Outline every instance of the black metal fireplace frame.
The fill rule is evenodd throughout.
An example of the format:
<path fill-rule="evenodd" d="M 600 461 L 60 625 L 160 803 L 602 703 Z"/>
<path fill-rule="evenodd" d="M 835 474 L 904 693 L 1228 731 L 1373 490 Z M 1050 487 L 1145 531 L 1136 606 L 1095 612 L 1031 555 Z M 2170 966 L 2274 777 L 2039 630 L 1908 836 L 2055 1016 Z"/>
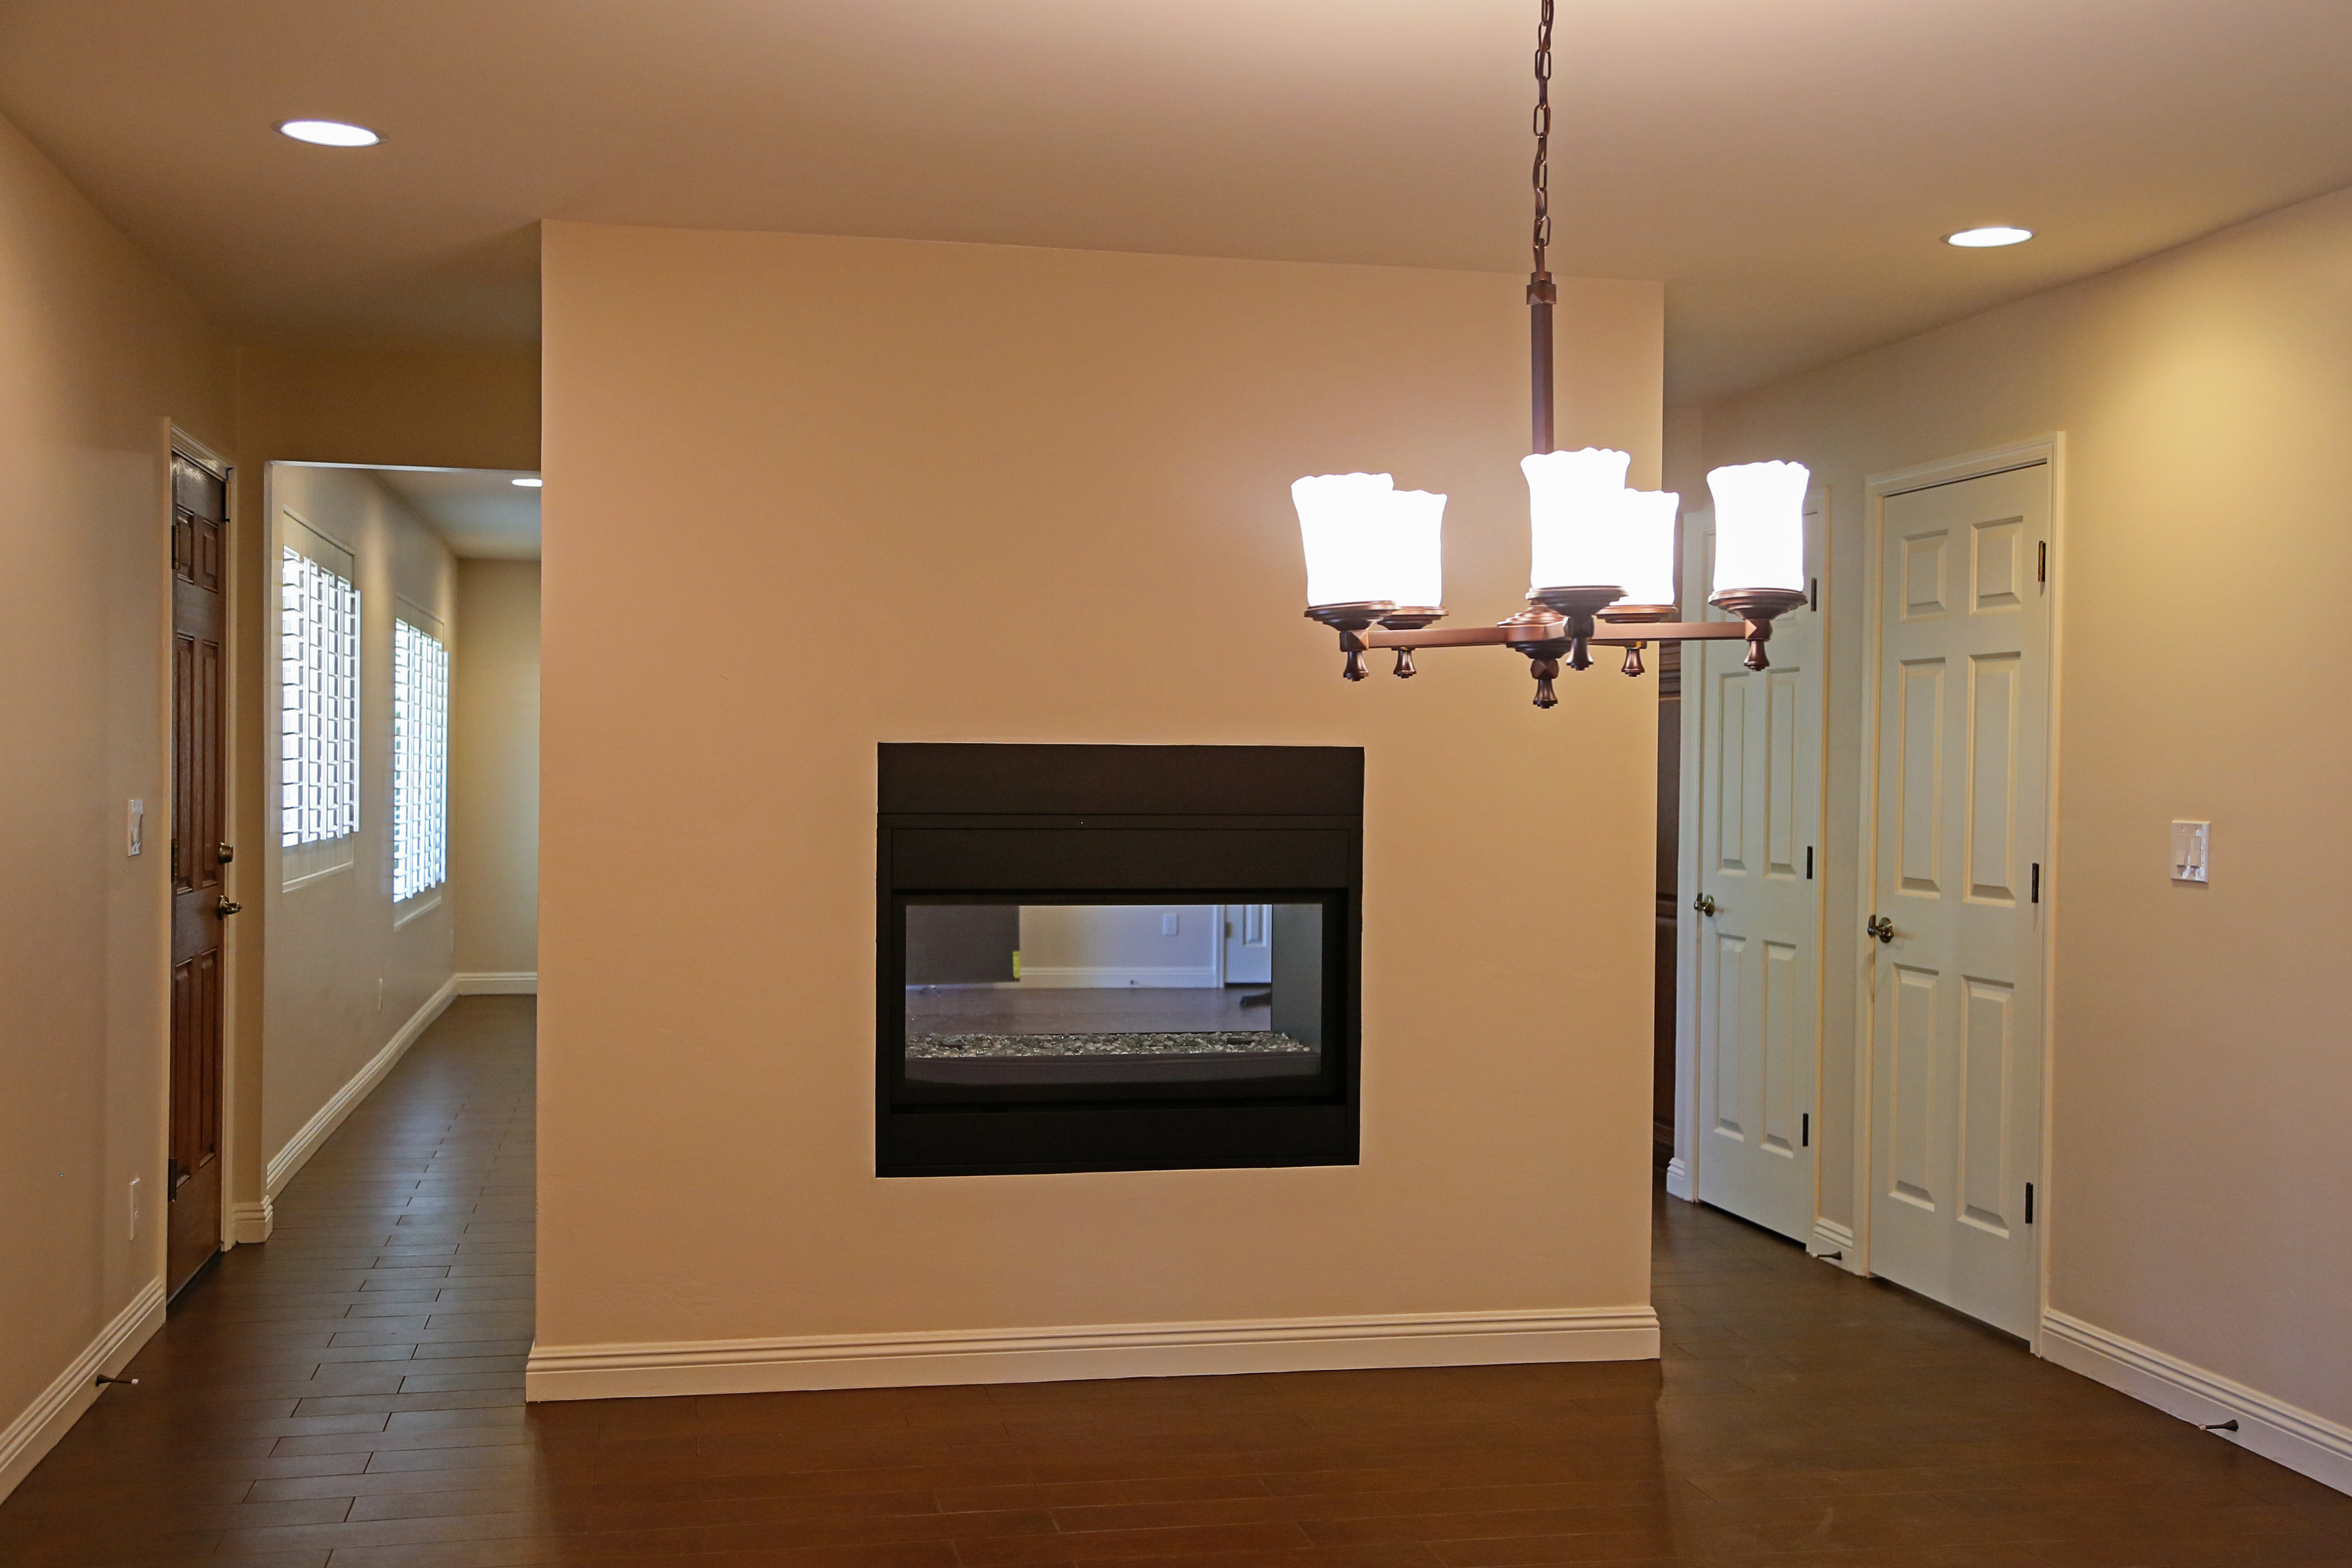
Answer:
<path fill-rule="evenodd" d="M 1354 1164 L 1359 1157 L 1362 753 L 1359 748 L 1278 747 L 882 744 L 877 758 L 876 1173 L 906 1176 Z M 1234 901 L 1244 891 L 1326 900 L 1325 1072 L 1311 1093 L 1060 1095 L 1045 1100 L 963 1097 L 949 1101 L 908 1091 L 904 1079 L 902 900 L 981 896 L 1160 901 Z"/>

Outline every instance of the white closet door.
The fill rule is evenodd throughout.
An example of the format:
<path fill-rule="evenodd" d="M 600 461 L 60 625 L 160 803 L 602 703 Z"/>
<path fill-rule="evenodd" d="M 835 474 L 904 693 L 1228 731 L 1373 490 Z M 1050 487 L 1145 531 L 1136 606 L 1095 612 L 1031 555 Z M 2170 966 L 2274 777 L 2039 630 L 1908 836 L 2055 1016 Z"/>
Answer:
<path fill-rule="evenodd" d="M 2041 1157 L 2042 1048 L 2042 868 L 2046 859 L 2050 620 L 2043 563 L 2051 515 L 2050 467 L 2041 464 L 1886 497 L 1883 507 L 1874 908 L 1893 940 L 1871 940 L 1872 1166 L 1871 1271 L 2009 1331 L 2030 1338 L 2036 1326 L 2039 1255 L 2031 1205 Z"/>
<path fill-rule="evenodd" d="M 1764 671 L 1745 668 L 1746 643 L 1723 641 L 1685 644 L 1685 700 L 1698 702 L 1698 904 L 1681 918 L 1697 922 L 1696 1194 L 1699 1199 L 1801 1241 L 1812 1234 L 1816 1194 L 1814 1138 L 1820 1033 L 1821 874 L 1824 616 L 1809 606 L 1777 622 Z M 1696 587 L 1689 602 L 1702 604 L 1712 564 L 1712 513 L 1691 513 Z M 1807 506 L 1806 561 L 1811 581 L 1822 578 L 1826 506 L 1818 497 Z"/>

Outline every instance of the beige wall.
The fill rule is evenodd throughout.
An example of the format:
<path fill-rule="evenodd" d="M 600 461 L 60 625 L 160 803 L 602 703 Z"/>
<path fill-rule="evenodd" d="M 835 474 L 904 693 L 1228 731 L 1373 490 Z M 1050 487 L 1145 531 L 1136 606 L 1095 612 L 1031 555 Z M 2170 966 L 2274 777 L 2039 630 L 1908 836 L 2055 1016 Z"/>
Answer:
<path fill-rule="evenodd" d="M 461 976 L 499 976 L 517 985 L 537 970 L 541 568 L 538 562 L 466 560 L 457 565 L 457 616 L 465 630 L 464 652 L 454 662 L 451 797 L 451 889 L 456 909 L 456 968 Z"/>
<path fill-rule="evenodd" d="M 226 453 L 233 443 L 230 351 L 184 293 L 94 210 L 13 127 L 0 121 L 0 465 L 8 500 L 0 511 L 0 556 L 8 563 L 7 608 L 0 616 L 0 656 L 13 674 L 0 688 L 0 881 L 10 892 L 0 910 L 0 1436 L 36 1438 L 17 1422 L 162 1272 L 163 1116 L 167 1089 L 169 523 L 168 421 Z M 147 802 L 147 852 L 126 856 L 126 802 Z M 0 1448 L 0 1496 L 41 1450 Z M 139 1177 L 145 1198 L 142 1235 L 128 1236 L 128 1184 Z M 64 1420 L 87 1405 L 89 1388 L 79 1380 L 65 1392 Z"/>
<path fill-rule="evenodd" d="M 1647 1302 L 1649 968 L 1654 690 L 1609 673 L 1568 680 L 1557 711 L 1532 710 L 1524 662 L 1496 651 L 1426 656 L 1419 680 L 1343 684 L 1332 637 L 1300 619 L 1303 577 L 1286 487 L 1298 474 L 1366 468 L 1452 494 L 1449 603 L 1465 622 L 1508 614 L 1525 595 L 1525 321 L 1518 282 L 1503 277 L 966 246 L 556 225 L 546 235 L 546 643 L 539 1345 L 1057 1325 L 1616 1306 Z M 1368 749 L 1363 1164 L 1354 1167 L 877 1181 L 871 1138 L 875 744 L 883 741 L 1336 743 Z M 1605 284 L 1567 289 L 1568 440 L 1622 438 L 1656 462 L 1660 289 Z"/>
<path fill-rule="evenodd" d="M 277 462 L 268 471 L 274 560 L 299 521 L 352 552 L 360 596 L 360 803 L 358 828 L 343 868 L 300 876 L 290 887 L 278 834 L 264 833 L 265 899 L 269 928 L 263 1018 L 261 1143 L 272 1198 L 318 1142 L 314 1119 L 422 1009 L 443 1003 L 453 971 L 454 913 L 446 886 L 394 904 L 391 755 L 394 616 L 429 616 L 451 649 L 453 667 L 462 662 L 455 560 L 446 544 L 409 508 L 364 470 Z M 273 769 L 262 793 L 273 795 L 278 779 Z"/>
<path fill-rule="evenodd" d="M 284 460 L 423 467 L 473 467 L 532 470 L 539 467 L 538 367 L 534 355 L 432 352 L 389 347 L 295 350 L 247 347 L 236 357 L 237 439 L 241 459 L 256 482 L 239 488 L 236 521 L 242 540 L 267 540 L 270 527 L 259 478 L 268 463 Z M 239 972 L 230 1048 L 237 1096 L 231 1106 L 230 1198 L 242 1240 L 264 1240 L 270 1226 L 264 1192 L 265 1162 L 280 1145 L 267 1139 L 263 1125 L 263 966 L 257 961 Z M 240 778 L 267 779 L 278 741 L 277 664 L 267 658 L 241 663 L 234 763 Z M 260 647 L 275 633 L 263 623 L 268 600 L 267 549 L 240 552 L 238 634 L 247 647 Z M 265 789 L 247 788 L 237 793 L 236 837 L 243 843 L 266 843 L 276 826 Z M 268 937 L 266 910 L 249 900 L 242 936 L 257 952 Z"/>
<path fill-rule="evenodd" d="M 2052 1173 L 2047 1209 L 2053 1308 L 2339 1422 L 2352 1424 L 2352 1250 L 2341 1217 L 2352 1207 L 2352 1164 L 2340 1156 L 2340 1130 L 2352 1117 L 2352 1054 L 2344 1044 L 2352 985 L 2330 900 L 2352 858 L 2352 822 L 2337 807 L 2352 757 L 2346 684 L 2329 647 L 2299 633 L 2328 623 L 2352 557 L 2343 514 L 2352 484 L 2352 192 L 2312 202 L 2167 255 L 1850 361 L 1704 413 L 1705 461 L 1799 458 L 1829 482 L 1833 508 L 1831 821 L 1858 824 L 1866 555 L 1864 476 L 2062 430 L 2067 437 L 2064 533 L 2056 577 L 2063 615 L 2058 842 L 2053 875 L 2055 958 Z M 1851 1151 L 1857 946 L 1830 941 L 1823 1210 L 1847 1218 L 1854 1195 L 1827 1176 Z M 2169 882 L 2168 824 L 2177 817 L 2214 821 L 2213 883 L 2200 889 Z M 1855 840 L 1828 863 L 1831 931 L 1859 931 Z"/>

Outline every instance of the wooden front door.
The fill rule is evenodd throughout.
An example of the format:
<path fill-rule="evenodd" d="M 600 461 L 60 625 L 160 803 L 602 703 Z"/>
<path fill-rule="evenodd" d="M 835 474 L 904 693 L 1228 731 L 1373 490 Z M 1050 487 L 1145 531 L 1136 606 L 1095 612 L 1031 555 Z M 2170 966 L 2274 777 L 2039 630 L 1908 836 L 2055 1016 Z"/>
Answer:
<path fill-rule="evenodd" d="M 219 1249 L 222 1234 L 223 1176 L 221 1145 L 224 1037 L 223 921 L 236 907 L 227 900 L 222 867 L 234 854 L 226 842 L 225 762 L 226 512 L 225 480 L 177 454 L 173 459 L 173 764 L 171 851 L 173 889 L 167 1291 L 177 1292 Z"/>

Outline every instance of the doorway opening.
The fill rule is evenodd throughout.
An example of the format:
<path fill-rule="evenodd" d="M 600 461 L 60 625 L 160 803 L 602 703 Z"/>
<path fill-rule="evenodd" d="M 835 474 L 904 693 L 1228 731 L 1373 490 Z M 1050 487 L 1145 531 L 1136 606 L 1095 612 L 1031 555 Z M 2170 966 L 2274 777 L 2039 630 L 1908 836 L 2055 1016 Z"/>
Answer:
<path fill-rule="evenodd" d="M 1869 662 L 1874 676 L 1869 764 L 1874 828 L 1864 897 L 1871 908 L 1859 1006 L 1866 1100 L 1863 1255 L 1869 1271 L 2028 1342 L 2040 1331 L 2044 1220 L 2047 928 L 2053 893 L 2050 803 L 2056 441 L 1874 479 L 1871 485 L 1877 605 Z"/>
<path fill-rule="evenodd" d="M 266 841 L 254 855 L 266 917 L 259 1119 L 263 1211 L 457 994 L 536 993 L 541 480 L 535 472 L 276 461 L 265 473 L 262 670 Z"/>
<path fill-rule="evenodd" d="M 1777 626 L 1770 668 L 1753 673 L 1699 647 L 1679 670 L 1682 757 L 1676 1149 L 1667 1190 L 1764 1226 L 1854 1273 L 1884 1279 L 2007 1334 L 2037 1340 L 2046 1217 L 2047 927 L 2056 884 L 2050 795 L 2060 442 L 2053 438 L 1869 478 L 1851 532 L 1863 591 L 1843 625 L 1859 677 L 1835 699 L 1844 719 L 1830 749 L 1827 595 Z M 1817 585 L 1828 583 L 1829 496 L 1817 492 L 1807 503 L 1806 573 Z M 1692 512 L 1684 566 L 1698 583 L 1708 576 L 1709 518 Z M 1851 790 L 1853 834 L 1829 835 L 1829 780 Z"/>

